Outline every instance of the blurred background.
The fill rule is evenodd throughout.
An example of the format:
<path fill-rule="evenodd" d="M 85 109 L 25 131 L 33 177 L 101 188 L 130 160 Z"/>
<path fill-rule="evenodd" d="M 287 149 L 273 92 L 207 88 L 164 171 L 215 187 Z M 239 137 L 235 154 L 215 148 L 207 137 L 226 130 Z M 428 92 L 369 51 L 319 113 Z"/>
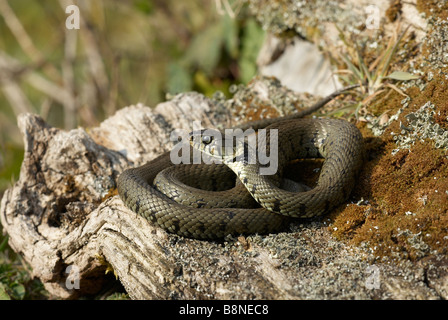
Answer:
<path fill-rule="evenodd" d="M 164 0 L 114 0 L 76 1 L 54 0 L 39 1 L 19 0 L 0 0 L 0 196 L 18 177 L 23 156 L 22 138 L 16 124 L 16 118 L 21 112 L 37 113 L 53 126 L 66 129 L 95 126 L 120 108 L 140 102 L 151 107 L 166 99 L 166 95 L 195 90 L 210 97 L 217 89 L 227 94 L 231 84 L 248 82 L 256 72 L 256 57 L 265 37 L 265 33 L 253 18 L 249 17 L 244 0 L 204 0 L 186 1 Z M 65 22 L 74 23 L 72 10 L 66 13 L 66 8 L 73 3 L 79 8 L 79 29 L 68 29 Z"/>

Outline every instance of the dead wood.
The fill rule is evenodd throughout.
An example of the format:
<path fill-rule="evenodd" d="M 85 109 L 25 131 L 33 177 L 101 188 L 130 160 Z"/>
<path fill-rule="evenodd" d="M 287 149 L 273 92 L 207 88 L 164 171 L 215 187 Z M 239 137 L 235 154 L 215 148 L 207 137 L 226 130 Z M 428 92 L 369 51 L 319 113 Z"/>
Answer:
<path fill-rule="evenodd" d="M 225 299 L 394 298 L 433 298 L 446 297 L 446 271 L 431 265 L 431 277 L 426 280 L 427 265 L 404 262 L 397 266 L 373 264 L 368 255 L 356 248 L 349 247 L 331 238 L 325 220 L 293 224 L 286 232 L 273 235 L 230 238 L 222 242 L 211 242 L 188 239 L 166 233 L 126 208 L 119 197 L 112 194 L 117 176 L 127 167 L 142 164 L 171 147 L 170 133 L 174 128 L 190 130 L 193 120 L 200 120 L 204 126 L 227 125 L 229 119 L 225 112 L 219 112 L 210 100 L 197 93 L 177 95 L 173 100 L 158 105 L 154 110 L 141 105 L 124 108 L 96 128 L 65 131 L 51 127 L 36 115 L 26 114 L 19 117 L 19 125 L 25 141 L 25 155 L 19 179 L 3 196 L 0 211 L 1 222 L 5 232 L 9 234 L 9 244 L 32 267 L 33 275 L 41 280 L 52 295 L 66 299 L 96 293 L 113 278 L 105 275 L 106 266 L 104 260 L 112 266 L 119 280 L 133 299 Z"/>

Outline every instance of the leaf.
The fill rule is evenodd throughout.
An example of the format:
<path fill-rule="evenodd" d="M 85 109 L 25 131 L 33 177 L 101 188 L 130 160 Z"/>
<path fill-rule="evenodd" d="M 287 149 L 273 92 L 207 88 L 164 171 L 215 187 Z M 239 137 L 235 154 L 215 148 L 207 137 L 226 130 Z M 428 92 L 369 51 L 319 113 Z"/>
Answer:
<path fill-rule="evenodd" d="M 228 15 L 222 16 L 222 26 L 223 30 L 224 44 L 226 50 L 231 58 L 236 59 L 238 55 L 239 51 L 238 46 L 238 27 L 235 19 L 230 18 Z"/>
<path fill-rule="evenodd" d="M 407 31 L 411 25 L 408 25 L 398 38 L 393 46 L 391 47 L 390 48 L 388 44 L 388 48 L 386 51 L 386 59 L 383 65 L 382 66 L 382 70 L 379 74 L 379 79 L 383 78 L 385 74 L 389 67 L 393 57 L 397 49 L 400 42 L 403 38 Z M 392 37 L 391 40 L 392 42 Z"/>
<path fill-rule="evenodd" d="M 240 70 L 240 74 L 241 82 L 248 83 L 256 73 L 257 68 L 256 63 L 257 56 L 260 49 L 265 38 L 265 33 L 263 30 L 254 19 L 249 19 L 246 23 L 243 31 L 242 42 L 241 54 L 238 62 Z"/>
<path fill-rule="evenodd" d="M 207 96 L 212 96 L 216 89 L 210 81 L 210 80 L 205 73 L 200 70 L 194 74 L 194 82 L 196 87 L 200 88 L 200 92 L 202 92 Z"/>
<path fill-rule="evenodd" d="M 4 284 L 0 283 L 0 300 L 11 300 L 10 296 L 8 295 L 6 291 L 5 286 Z"/>
<path fill-rule="evenodd" d="M 345 63 L 346 63 L 348 70 L 352 72 L 356 79 L 360 81 L 364 81 L 364 76 L 361 70 L 354 65 L 350 60 L 347 54 L 340 54 L 340 56 Z"/>
<path fill-rule="evenodd" d="M 191 91 L 193 84 L 191 72 L 188 71 L 182 64 L 175 62 L 168 64 L 168 67 L 167 92 L 173 94 L 177 94 L 183 92 Z"/>
<path fill-rule="evenodd" d="M 149 15 L 150 14 L 154 11 L 154 6 L 151 1 L 143 0 L 136 0 L 138 1 L 134 1 L 134 6 L 137 10 Z"/>
<path fill-rule="evenodd" d="M 11 288 L 11 289 L 13 293 L 14 298 L 18 300 L 23 300 L 24 297 L 26 292 L 25 287 L 21 284 L 15 283 Z"/>
<path fill-rule="evenodd" d="M 6 235 L 2 241 L 0 243 L 0 252 L 4 251 L 7 246 L 8 240 L 8 235 Z"/>
<path fill-rule="evenodd" d="M 196 66 L 206 73 L 207 75 L 211 75 L 214 69 L 217 65 L 219 61 L 224 40 L 223 28 L 222 23 L 218 22 L 195 35 L 190 44 L 184 57 L 184 62 L 190 66 Z"/>
<path fill-rule="evenodd" d="M 393 72 L 384 78 L 388 78 L 396 80 L 405 81 L 416 79 L 420 78 L 419 77 L 419 76 L 411 74 L 411 73 L 400 71 L 395 71 Z"/>

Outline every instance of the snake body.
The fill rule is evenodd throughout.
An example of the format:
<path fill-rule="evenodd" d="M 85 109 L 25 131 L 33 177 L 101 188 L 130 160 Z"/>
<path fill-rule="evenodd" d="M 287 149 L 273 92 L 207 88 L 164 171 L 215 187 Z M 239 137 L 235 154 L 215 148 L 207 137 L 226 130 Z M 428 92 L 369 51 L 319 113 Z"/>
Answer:
<path fill-rule="evenodd" d="M 158 226 L 170 232 L 184 236 L 199 239 L 211 239 L 222 238 L 229 234 L 267 233 L 274 232 L 280 229 L 284 222 L 285 217 L 261 208 L 252 209 L 234 208 L 217 208 L 211 209 L 190 207 L 178 203 L 151 186 L 158 172 L 171 166 L 170 153 L 166 153 L 140 167 L 125 170 L 118 178 L 118 191 L 120 196 L 129 208 Z"/>
<path fill-rule="evenodd" d="M 219 207 L 234 208 L 254 208 L 257 204 L 252 195 L 248 193 L 244 185 L 235 175 L 229 167 L 223 164 L 218 164 L 214 166 L 208 165 L 180 164 L 165 169 L 159 172 L 155 178 L 153 187 L 182 205 L 199 208 L 215 208 Z"/>
<path fill-rule="evenodd" d="M 282 176 L 285 166 L 294 159 L 315 158 L 325 158 L 316 187 L 310 190 L 301 192 L 293 192 L 285 190 L 279 187 L 279 181 L 267 175 L 260 174 L 261 165 L 257 162 L 253 164 L 249 164 L 247 159 L 242 156 L 244 149 L 244 142 L 235 152 L 225 155 L 224 142 L 212 139 L 219 134 L 207 136 L 203 130 L 191 133 L 192 144 L 206 154 L 222 159 L 227 166 L 233 170 L 255 200 L 266 209 L 283 215 L 298 218 L 306 218 L 318 216 L 327 212 L 348 198 L 355 183 L 355 179 L 363 161 L 363 140 L 359 131 L 355 126 L 344 120 L 334 119 L 296 119 L 277 123 L 267 127 L 267 135 L 264 140 L 269 140 L 269 135 L 272 129 L 278 129 L 278 161 L 279 166 L 277 170 L 279 176 Z M 268 145 L 267 153 L 270 153 L 269 146 L 263 139 L 259 143 Z M 225 136 L 222 140 L 233 138 Z"/>
<path fill-rule="evenodd" d="M 185 178 L 191 170 L 196 170 L 197 183 L 194 187 L 209 190 L 214 188 L 205 181 L 212 175 L 209 181 L 222 180 L 223 184 L 220 188 L 227 198 L 229 193 L 235 195 L 245 188 L 262 207 L 258 208 L 239 208 L 238 205 L 222 208 L 208 208 L 205 201 L 192 196 L 180 196 L 180 204 L 155 188 L 152 184 L 158 173 L 165 169 L 177 171 L 171 162 L 169 152 L 162 155 L 142 166 L 125 170 L 118 178 L 118 192 L 125 204 L 132 210 L 163 229 L 183 236 L 201 239 L 211 239 L 222 238 L 229 234 L 271 233 L 277 231 L 284 225 L 285 217 L 299 217 L 306 218 L 323 215 L 347 199 L 350 194 L 363 161 L 364 152 L 362 135 L 355 126 L 344 120 L 324 119 L 293 119 L 301 114 L 281 120 L 262 121 L 251 125 L 257 128 L 262 127 L 268 122 L 266 140 L 268 140 L 270 129 L 278 129 L 278 175 L 274 177 L 259 175 L 260 164 L 249 164 L 240 156 L 241 161 L 230 161 L 220 155 L 225 163 L 221 165 L 185 165 Z M 279 187 L 279 180 L 288 161 L 296 158 L 316 158 L 322 156 L 325 160 L 316 186 L 310 190 L 299 192 L 290 192 Z M 200 139 L 200 145 L 192 144 L 195 148 L 214 156 L 211 147 L 216 142 L 209 139 Z M 225 181 L 229 175 L 229 167 L 240 180 L 235 184 Z M 178 187 L 173 187 L 171 192 L 175 195 Z M 235 152 L 244 152 L 244 148 L 238 148 Z M 192 137 L 203 133 L 193 132 Z M 307 110 L 316 109 L 316 105 Z"/>

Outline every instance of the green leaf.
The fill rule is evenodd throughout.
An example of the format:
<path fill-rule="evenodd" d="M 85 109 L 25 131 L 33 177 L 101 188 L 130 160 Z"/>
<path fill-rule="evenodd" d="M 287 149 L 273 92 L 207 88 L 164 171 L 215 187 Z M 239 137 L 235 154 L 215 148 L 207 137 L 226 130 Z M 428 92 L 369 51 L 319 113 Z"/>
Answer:
<path fill-rule="evenodd" d="M 8 240 L 8 235 L 6 235 L 2 241 L 1 239 L 0 246 L 0 252 L 4 251 L 7 246 Z"/>
<path fill-rule="evenodd" d="M 4 284 L 0 283 L 0 300 L 11 300 L 10 296 L 7 294 L 6 289 Z"/>
<path fill-rule="evenodd" d="M 195 86 L 199 88 L 201 93 L 202 92 L 207 96 L 212 96 L 213 94 L 216 90 L 205 73 L 199 70 L 194 75 L 194 80 Z"/>
<path fill-rule="evenodd" d="M 362 70 L 358 69 L 350 60 L 349 56 L 345 54 L 340 54 L 340 56 L 345 63 L 346 63 L 348 70 L 352 72 L 355 78 L 360 81 L 364 81 L 364 76 L 362 72 Z"/>
<path fill-rule="evenodd" d="M 248 83 L 252 79 L 255 74 L 257 69 L 256 62 L 257 56 L 265 37 L 265 33 L 258 23 L 253 19 L 249 19 L 246 24 L 243 31 L 241 55 L 239 61 L 240 74 L 241 82 Z"/>
<path fill-rule="evenodd" d="M 407 31 L 411 25 L 409 24 L 406 28 L 401 34 L 398 38 L 393 47 L 387 49 L 386 54 L 386 59 L 381 72 L 379 74 L 379 78 L 383 78 L 385 74 L 388 69 L 394 55 L 397 49 L 400 42 L 403 38 Z"/>
<path fill-rule="evenodd" d="M 384 78 L 388 78 L 396 80 L 405 81 L 416 79 L 420 78 L 419 77 L 419 76 L 411 74 L 411 73 L 400 71 L 395 71 L 393 72 Z"/>
<path fill-rule="evenodd" d="M 24 285 L 16 283 L 11 288 L 11 289 L 13 293 L 14 298 L 18 300 L 23 300 L 24 297 L 26 292 Z"/>
<path fill-rule="evenodd" d="M 191 91 L 193 86 L 191 72 L 186 68 L 179 63 L 175 62 L 169 64 L 168 68 L 167 91 L 172 94 L 177 94 L 183 92 Z"/>
<path fill-rule="evenodd" d="M 224 41 L 222 24 L 218 22 L 195 35 L 185 55 L 185 63 L 190 66 L 196 66 L 210 76 L 217 65 L 219 61 L 222 47 Z"/>
<path fill-rule="evenodd" d="M 134 1 L 134 7 L 138 10 L 146 14 L 149 14 L 153 12 L 153 5 L 151 1 L 143 0 L 136 0 L 138 1 Z"/>
<path fill-rule="evenodd" d="M 236 59 L 238 55 L 238 28 L 236 20 L 231 18 L 226 14 L 222 19 L 222 30 L 224 39 L 224 45 L 226 50 L 231 58 Z"/>

